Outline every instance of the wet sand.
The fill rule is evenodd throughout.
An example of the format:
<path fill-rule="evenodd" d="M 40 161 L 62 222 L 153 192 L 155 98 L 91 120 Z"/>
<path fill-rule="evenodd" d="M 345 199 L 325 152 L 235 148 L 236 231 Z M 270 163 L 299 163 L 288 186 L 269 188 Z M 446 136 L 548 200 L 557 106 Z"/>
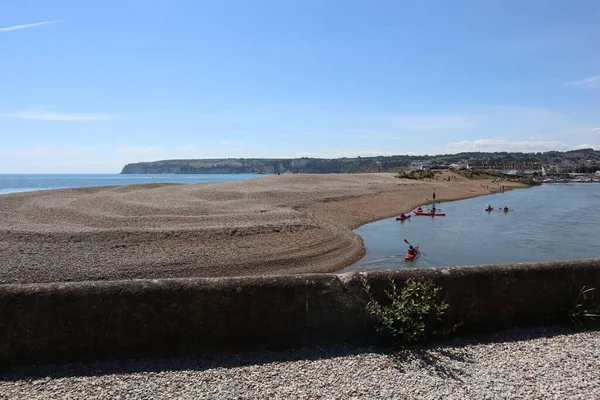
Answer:
<path fill-rule="evenodd" d="M 394 174 L 287 174 L 233 182 L 188 184 L 155 184 L 71 189 L 18 193 L 0 196 L 0 284 L 130 279 L 227 276 L 335 272 L 355 262 L 365 254 L 362 239 L 351 230 L 366 223 L 390 217 L 430 202 L 435 190 L 437 201 L 448 201 L 499 192 L 500 184 L 483 179 L 470 180 L 451 172 L 444 172 L 432 180 L 419 181 L 394 178 Z M 505 188 L 526 186 L 504 181 Z"/>

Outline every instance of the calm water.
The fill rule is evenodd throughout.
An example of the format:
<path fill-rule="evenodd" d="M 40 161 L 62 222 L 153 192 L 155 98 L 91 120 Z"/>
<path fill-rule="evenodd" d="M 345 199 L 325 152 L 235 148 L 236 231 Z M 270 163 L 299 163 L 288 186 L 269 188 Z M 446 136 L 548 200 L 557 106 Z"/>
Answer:
<path fill-rule="evenodd" d="M 441 203 L 438 207 L 448 215 L 444 217 L 413 216 L 403 223 L 392 218 L 365 225 L 355 230 L 363 238 L 367 252 L 365 257 L 343 271 L 387 269 L 515 263 L 520 262 L 600 258 L 600 184 L 585 183 L 579 184 L 548 185 L 448 203 Z M 404 242 L 404 238 L 415 246 L 419 245 L 423 253 L 414 261 L 407 262 L 403 259 L 408 247 Z M 484 211 L 488 203 L 496 208 L 490 213 Z M 507 213 L 500 212 L 498 208 L 507 206 L 512 210 Z"/>
<path fill-rule="evenodd" d="M 187 183 L 214 182 L 233 181 L 265 176 L 267 175 L 243 174 L 125 174 L 123 175 L 117 174 L 6 174 L 0 176 L 0 194 L 38 190 L 81 187 L 122 185 L 152 183 L 166 182 L 171 183 Z"/>

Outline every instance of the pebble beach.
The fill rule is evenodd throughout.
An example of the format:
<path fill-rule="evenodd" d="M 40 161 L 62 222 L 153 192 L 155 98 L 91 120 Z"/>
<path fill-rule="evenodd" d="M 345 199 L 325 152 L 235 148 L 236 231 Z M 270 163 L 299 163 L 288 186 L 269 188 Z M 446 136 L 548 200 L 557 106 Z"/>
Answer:
<path fill-rule="evenodd" d="M 147 279 L 335 272 L 359 260 L 365 253 L 362 239 L 351 230 L 364 224 L 410 211 L 417 206 L 430 203 L 435 191 L 438 201 L 447 201 L 489 194 L 500 190 L 500 185 L 485 179 L 470 180 L 460 175 L 446 171 L 429 180 L 398 179 L 391 173 L 356 174 L 286 174 L 232 182 L 189 184 L 155 184 L 67 189 L 0 195 L 0 284 L 40 283 L 97 280 Z M 507 187 L 523 187 L 516 183 L 501 183 Z"/>
<path fill-rule="evenodd" d="M 19 368 L 0 376 L 0 399 L 287 399 L 557 399 L 598 399 L 600 395 L 600 331 L 576 331 L 561 327 L 538 327 L 526 329 L 512 329 L 491 335 L 461 338 L 391 354 L 382 353 L 375 349 L 340 345 L 336 346 L 275 352 L 265 351 L 236 355 L 108 362 Z"/>

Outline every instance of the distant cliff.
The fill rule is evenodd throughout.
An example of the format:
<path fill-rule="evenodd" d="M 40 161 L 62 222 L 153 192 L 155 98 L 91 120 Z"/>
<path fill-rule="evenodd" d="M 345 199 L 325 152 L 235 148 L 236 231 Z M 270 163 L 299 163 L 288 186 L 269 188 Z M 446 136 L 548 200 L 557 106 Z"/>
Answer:
<path fill-rule="evenodd" d="M 403 155 L 330 159 L 316 158 L 273 159 L 261 158 L 196 159 L 180 160 L 167 160 L 127 164 L 120 173 L 125 174 L 159 174 L 163 173 L 184 174 L 237 174 L 248 173 L 261 174 L 292 173 L 350 173 L 373 172 L 395 172 L 407 167 L 446 168 L 455 163 L 465 162 L 473 165 L 500 166 L 534 163 L 538 166 L 543 165 L 561 165 L 578 166 L 584 169 L 579 172 L 596 172 L 600 167 L 600 152 L 592 149 L 583 149 L 567 152 L 550 151 L 543 153 L 498 152 L 494 153 L 468 152 L 455 154 L 415 156 Z"/>
<path fill-rule="evenodd" d="M 389 169 L 387 163 L 385 167 L 377 157 L 367 159 L 355 158 L 327 159 L 309 158 L 285 159 L 203 159 L 181 160 L 168 160 L 128 164 L 122 169 L 121 174 L 159 174 L 163 173 L 184 174 L 236 174 L 251 173 L 256 174 L 297 173 L 341 173 L 364 172 L 378 172 Z M 400 168 L 406 161 L 397 164 Z"/>

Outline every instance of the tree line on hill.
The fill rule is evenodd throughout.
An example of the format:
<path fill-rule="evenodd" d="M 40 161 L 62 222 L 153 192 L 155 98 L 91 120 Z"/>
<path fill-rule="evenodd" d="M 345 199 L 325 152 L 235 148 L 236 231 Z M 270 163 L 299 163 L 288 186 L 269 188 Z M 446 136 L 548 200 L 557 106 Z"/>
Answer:
<path fill-rule="evenodd" d="M 564 152 L 555 151 L 531 153 L 513 152 L 466 152 L 454 154 L 438 155 L 402 155 L 329 159 L 304 157 L 291 159 L 269 158 L 241 158 L 166 160 L 128 164 L 122 169 L 121 174 L 158 174 L 163 173 L 186 174 L 217 174 L 221 173 L 234 174 L 246 173 L 265 174 L 290 173 L 354 173 L 377 172 L 395 172 L 413 167 L 417 165 L 427 168 L 442 168 L 459 163 L 467 163 L 475 165 L 508 165 L 512 163 L 534 163 L 542 165 L 564 165 L 585 166 L 589 169 L 600 169 L 600 152 L 592 149 L 583 149 Z"/>

